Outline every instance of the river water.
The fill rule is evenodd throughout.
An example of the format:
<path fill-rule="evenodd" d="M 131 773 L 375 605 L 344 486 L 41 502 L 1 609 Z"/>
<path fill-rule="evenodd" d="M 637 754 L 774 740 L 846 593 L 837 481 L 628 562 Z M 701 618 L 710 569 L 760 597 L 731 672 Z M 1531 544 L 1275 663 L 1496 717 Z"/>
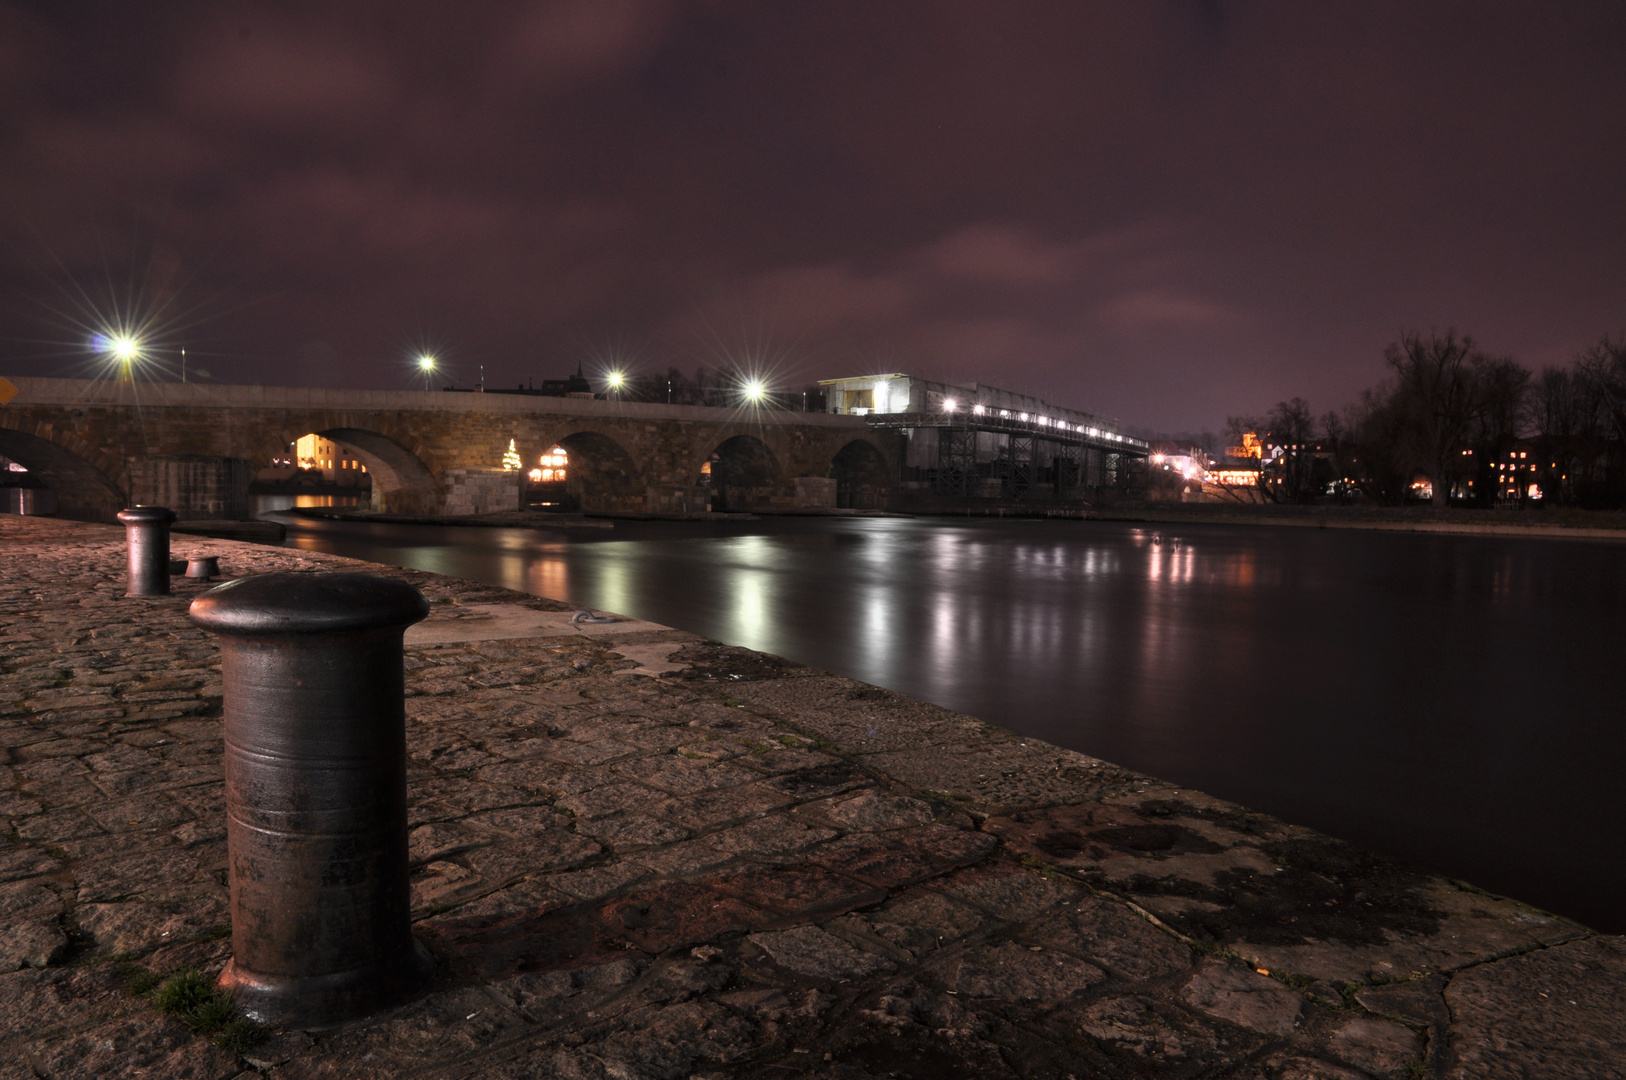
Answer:
<path fill-rule="evenodd" d="M 1607 543 L 1332 530 L 1017 520 L 805 518 L 732 523 L 617 523 L 613 530 L 536 530 L 370 525 L 287 517 L 290 545 L 468 578 L 666 624 L 864 680 L 1314 827 L 1428 870 L 1452 875 L 1613 931 L 1626 930 L 1626 814 L 1620 805 L 1626 764 L 1626 547 Z"/>

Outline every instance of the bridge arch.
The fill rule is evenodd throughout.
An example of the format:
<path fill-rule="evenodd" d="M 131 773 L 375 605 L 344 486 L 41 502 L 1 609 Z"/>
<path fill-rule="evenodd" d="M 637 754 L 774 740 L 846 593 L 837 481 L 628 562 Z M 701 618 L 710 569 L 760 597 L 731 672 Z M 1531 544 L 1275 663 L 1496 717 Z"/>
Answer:
<path fill-rule="evenodd" d="M 620 441 L 599 431 L 583 429 L 574 431 L 540 447 L 532 458 L 556 445 L 563 447 L 569 458 L 567 489 L 584 510 L 641 510 L 644 491 L 641 469 L 632 455 Z M 535 461 L 528 461 L 524 467 L 529 468 Z"/>
<path fill-rule="evenodd" d="M 882 452 L 867 439 L 854 439 L 842 447 L 833 457 L 829 475 L 837 481 L 836 504 L 840 508 L 863 509 L 881 509 L 886 506 L 892 487 L 891 468 Z"/>
<path fill-rule="evenodd" d="M 278 452 L 286 451 L 290 444 L 309 433 L 354 448 L 372 479 L 372 509 L 401 513 L 433 514 L 440 511 L 442 498 L 439 483 L 434 473 L 416 454 L 389 436 L 365 428 L 319 426 L 284 438 Z"/>
<path fill-rule="evenodd" d="M 786 483 L 783 468 L 778 456 L 760 437 L 742 432 L 725 438 L 712 447 L 696 472 L 709 481 L 712 509 L 727 511 L 742 511 L 767 505 Z"/>
<path fill-rule="evenodd" d="M 14 429 L 0 427 L 0 455 L 22 465 L 55 495 L 57 516 L 75 519 L 112 522 L 128 502 L 127 490 L 85 456 L 51 439 Z"/>

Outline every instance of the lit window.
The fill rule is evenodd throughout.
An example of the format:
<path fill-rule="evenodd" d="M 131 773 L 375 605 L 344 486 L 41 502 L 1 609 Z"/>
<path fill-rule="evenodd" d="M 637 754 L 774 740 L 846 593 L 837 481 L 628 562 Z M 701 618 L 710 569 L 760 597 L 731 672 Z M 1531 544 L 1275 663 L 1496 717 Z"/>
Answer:
<path fill-rule="evenodd" d="M 568 456 L 563 447 L 555 445 L 540 457 L 539 462 L 540 470 L 532 470 L 532 479 L 538 479 L 537 473 L 540 472 L 540 481 L 549 482 L 565 481 L 567 477 Z"/>

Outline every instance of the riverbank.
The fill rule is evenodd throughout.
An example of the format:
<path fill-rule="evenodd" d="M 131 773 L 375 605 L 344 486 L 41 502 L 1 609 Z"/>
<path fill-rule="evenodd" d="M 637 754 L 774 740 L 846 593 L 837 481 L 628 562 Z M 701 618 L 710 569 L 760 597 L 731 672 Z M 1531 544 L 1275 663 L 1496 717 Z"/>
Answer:
<path fill-rule="evenodd" d="M 1352 529 L 1471 535 L 1617 541 L 1626 539 L 1626 513 L 1571 510 L 1511 511 L 1421 507 L 1405 508 L 1320 506 L 1226 505 L 1205 503 L 1155 505 L 1094 510 L 1093 516 L 1101 520 L 1250 525 Z"/>
<path fill-rule="evenodd" d="M 941 509 L 929 516 L 1093 520 L 1171 524 L 1208 524 L 1348 529 L 1472 535 L 1626 541 L 1626 514 L 1604 511 L 1559 510 L 1545 511 L 1507 511 L 1452 508 L 1245 504 L 1204 503 L 1141 503 L 1093 506 L 1078 506 L 1005 504 L 968 507 L 960 511 Z"/>
<path fill-rule="evenodd" d="M 0 1076 L 232 1076 L 249 1067 L 283 1076 L 1075 1076 L 1620 1077 L 1626 943 L 1513 901 L 1396 866 L 1295 826 L 864 684 L 643 622 L 572 626 L 568 605 L 430 574 L 369 565 L 423 589 L 434 613 L 407 638 L 410 785 L 415 929 L 442 961 L 437 987 L 420 1002 L 329 1033 L 274 1033 L 244 1052 L 227 1052 L 156 1011 L 130 987 L 188 965 L 216 971 L 226 958 L 218 665 L 213 642 L 184 618 L 187 602 L 205 586 L 179 580 L 173 598 L 124 599 L 122 533 L 108 527 L 0 516 L 1 805 L 10 823 L 2 857 L 0 1003 Z M 226 575 L 363 566 L 335 556 L 212 540 Z M 176 557 L 205 545 L 176 536 Z"/>
<path fill-rule="evenodd" d="M 762 517 L 912 517 L 1089 520 L 1170 525 L 1206 524 L 1339 529 L 1604 541 L 1626 541 L 1626 515 L 1601 511 L 1495 511 L 1491 510 L 1242 504 L 1142 504 L 1094 507 L 1012 503 L 910 513 L 822 509 L 745 513 L 642 514 L 638 513 L 561 514 L 528 510 L 464 516 L 416 516 L 341 509 L 299 508 L 288 512 L 319 519 L 400 524 L 538 528 L 611 528 L 614 521 L 750 521 Z"/>

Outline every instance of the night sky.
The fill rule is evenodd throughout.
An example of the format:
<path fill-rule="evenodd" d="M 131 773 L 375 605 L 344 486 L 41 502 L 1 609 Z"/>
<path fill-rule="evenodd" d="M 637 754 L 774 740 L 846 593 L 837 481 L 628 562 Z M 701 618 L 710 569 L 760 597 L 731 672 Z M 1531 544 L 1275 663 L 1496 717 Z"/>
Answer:
<path fill-rule="evenodd" d="M 431 346 L 468 386 L 482 363 L 491 386 L 620 364 L 647 370 L 738 362 L 766 367 L 783 383 L 893 369 L 1032 392 L 1155 431 L 1199 430 L 1300 394 L 1319 412 L 1343 404 L 1382 375 L 1382 347 L 1404 330 L 1456 327 L 1531 367 L 1564 362 L 1604 333 L 1626 329 L 1626 4 L 1443 3 L 695 2 L 567 0 L 543 4 L 0 4 L 0 374 L 85 374 L 86 309 L 132 293 L 160 307 L 155 337 L 219 381 L 392 388 L 414 385 L 409 354 Z"/>

